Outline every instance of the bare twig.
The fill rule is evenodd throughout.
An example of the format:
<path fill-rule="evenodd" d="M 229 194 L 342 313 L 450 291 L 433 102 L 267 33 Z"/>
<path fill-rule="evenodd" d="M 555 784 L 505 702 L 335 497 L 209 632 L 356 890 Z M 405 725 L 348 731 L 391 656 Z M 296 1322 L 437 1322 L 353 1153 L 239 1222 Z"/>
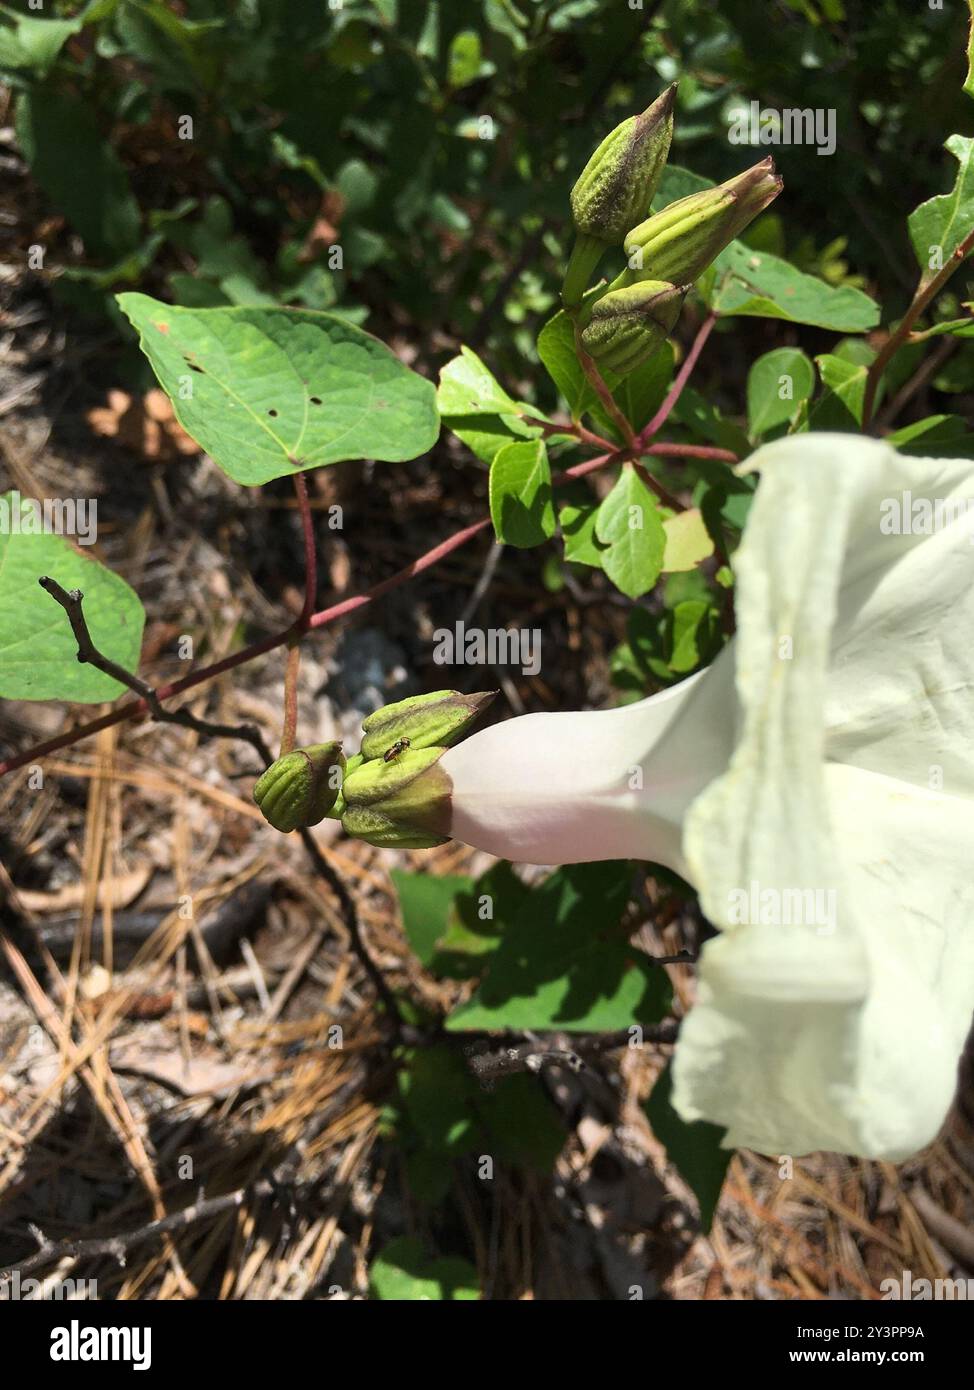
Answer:
<path fill-rule="evenodd" d="M 574 1049 L 567 1048 L 559 1042 L 533 1041 L 500 1049 L 495 1052 L 489 1051 L 490 1044 L 483 1041 L 469 1045 L 464 1049 L 471 1071 L 485 1085 L 489 1086 L 499 1077 L 518 1072 L 538 1072 L 548 1065 L 563 1065 L 578 1073 L 588 1068 L 583 1054 L 599 1054 L 620 1048 L 649 1043 L 664 1045 L 675 1043 L 679 1030 L 679 1020 L 667 1019 L 656 1025 L 634 1025 L 632 1029 L 577 1040 Z"/>
<path fill-rule="evenodd" d="M 67 591 L 50 577 L 44 577 L 39 582 L 65 610 L 78 646 L 78 659 L 94 666 L 134 691 L 145 701 L 153 717 L 160 721 L 189 727 L 207 737 L 226 737 L 244 739 L 258 751 L 265 766 L 273 762 L 273 756 L 259 731 L 251 726 L 221 725 L 198 719 L 187 711 L 169 711 L 160 705 L 158 692 L 145 682 L 99 652 L 92 639 L 83 614 L 83 594 L 79 590 Z M 394 998 L 377 966 L 369 954 L 362 937 L 355 904 L 340 876 L 325 858 L 309 830 L 302 827 L 300 835 L 316 871 L 337 898 L 354 950 L 387 1010 L 394 1028 L 398 1026 L 399 1015 Z"/>
<path fill-rule="evenodd" d="M 78 589 L 67 591 L 52 577 L 43 576 L 37 582 L 64 608 L 77 644 L 77 660 L 84 664 L 90 664 L 141 697 L 153 719 L 192 729 L 203 737 L 227 737 L 244 739 L 260 753 L 266 763 L 273 761 L 269 751 L 258 730 L 253 725 L 225 725 L 199 718 L 186 709 L 171 711 L 162 706 L 158 692 L 149 684 L 100 652 L 91 637 L 83 611 L 83 592 Z"/>
<path fill-rule="evenodd" d="M 342 879 L 328 861 L 308 829 L 300 828 L 299 834 L 317 872 L 338 900 L 354 951 L 372 983 L 374 988 L 386 1011 L 390 1024 L 397 1036 L 401 1025 L 401 1017 L 396 1000 L 380 969 L 372 958 L 363 938 L 355 903 Z"/>
<path fill-rule="evenodd" d="M 66 1259 L 85 1259 L 106 1256 L 114 1259 L 124 1268 L 128 1253 L 132 1248 L 162 1236 L 185 1230 L 196 1223 L 241 1207 L 247 1199 L 273 1197 L 280 1188 L 267 1179 L 260 1179 L 249 1186 L 211 1198 L 200 1196 L 195 1203 L 131 1231 L 108 1237 L 52 1242 L 45 1237 L 36 1226 L 29 1227 L 39 1246 L 38 1252 L 17 1264 L 0 1268 L 0 1281 L 6 1281 L 17 1272 L 21 1278 L 46 1265 Z"/>

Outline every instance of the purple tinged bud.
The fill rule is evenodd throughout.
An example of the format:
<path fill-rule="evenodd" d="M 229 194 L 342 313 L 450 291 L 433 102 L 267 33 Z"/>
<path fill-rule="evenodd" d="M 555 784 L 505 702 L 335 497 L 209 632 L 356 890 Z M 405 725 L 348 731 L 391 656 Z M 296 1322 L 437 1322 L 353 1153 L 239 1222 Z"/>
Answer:
<path fill-rule="evenodd" d="M 626 234 L 648 211 L 666 163 L 673 131 L 673 113 L 676 91 L 675 83 L 643 112 L 624 121 L 605 137 L 586 164 L 571 193 L 571 210 L 577 232 L 610 245 L 621 245 Z"/>
<path fill-rule="evenodd" d="M 775 172 L 773 161 L 770 157 L 724 183 L 678 200 L 633 228 L 624 239 L 624 248 L 630 267 L 619 283 L 634 283 L 643 279 L 664 280 L 678 284 L 692 284 L 732 240 L 776 198 L 782 187 L 782 180 Z"/>

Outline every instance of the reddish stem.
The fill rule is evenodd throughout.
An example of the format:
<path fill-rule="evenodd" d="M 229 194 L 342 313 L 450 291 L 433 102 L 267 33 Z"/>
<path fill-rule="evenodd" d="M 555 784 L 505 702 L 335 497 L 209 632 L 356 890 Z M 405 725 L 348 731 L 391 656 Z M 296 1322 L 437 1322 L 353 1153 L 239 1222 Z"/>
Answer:
<path fill-rule="evenodd" d="M 643 455 L 683 457 L 719 460 L 738 463 L 738 456 L 732 451 L 714 446 L 705 446 L 666 442 L 660 442 L 640 448 Z"/>
<path fill-rule="evenodd" d="M 927 306 L 974 247 L 974 229 L 964 239 L 938 273 L 926 284 L 921 282 L 907 311 L 897 328 L 889 337 L 869 368 L 865 386 L 862 421 L 862 429 L 868 429 L 873 419 L 877 391 L 883 372 L 895 353 L 906 340 L 914 324 Z"/>
<path fill-rule="evenodd" d="M 349 613 L 365 606 L 426 570 L 471 539 L 492 523 L 487 517 L 460 530 L 393 575 L 361 593 L 311 615 L 308 621 L 308 629 L 320 628 Z M 105 729 L 149 713 L 146 700 L 138 699 L 120 706 L 108 713 L 0 763 L 0 777 Z M 156 698 L 161 701 L 207 682 L 226 672 L 279 648 L 298 635 L 296 626 L 292 625 L 283 631 L 270 635 L 230 655 L 179 680 L 156 688 Z M 581 477 L 619 458 L 620 452 L 615 450 L 569 468 L 553 480 L 554 484 Z"/>
<path fill-rule="evenodd" d="M 677 403 L 705 344 L 717 321 L 717 314 L 712 310 L 701 325 L 693 343 L 668 393 L 656 413 L 640 434 L 638 442 L 640 449 L 645 451 L 645 447 L 666 420 Z"/>
<path fill-rule="evenodd" d="M 605 410 L 616 426 L 628 449 L 633 450 L 637 442 L 635 433 L 632 426 L 615 401 L 595 362 L 582 345 L 580 326 L 576 315 L 574 319 L 574 342 L 577 357 L 584 374 L 596 392 Z"/>
<path fill-rule="evenodd" d="M 289 647 L 285 674 L 284 693 L 284 716 L 279 757 L 282 757 L 293 750 L 296 740 L 297 716 L 297 687 L 300 668 L 300 648 L 298 640 L 294 638 Z"/>
<path fill-rule="evenodd" d="M 677 513 L 686 510 L 685 506 L 666 489 L 642 464 L 634 461 L 633 466 L 637 474 L 643 482 L 657 497 L 663 504 Z"/>
<path fill-rule="evenodd" d="M 317 591 L 317 559 L 314 532 L 314 522 L 309 500 L 306 478 L 302 471 L 294 475 L 294 485 L 301 517 L 304 546 L 304 564 L 305 586 L 303 606 L 297 625 L 301 631 L 306 630 L 314 607 Z"/>

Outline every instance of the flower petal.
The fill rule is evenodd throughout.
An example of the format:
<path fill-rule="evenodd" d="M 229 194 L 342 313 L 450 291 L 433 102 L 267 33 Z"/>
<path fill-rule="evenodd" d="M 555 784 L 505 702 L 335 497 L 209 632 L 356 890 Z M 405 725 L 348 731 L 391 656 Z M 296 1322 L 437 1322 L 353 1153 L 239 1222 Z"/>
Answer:
<path fill-rule="evenodd" d="M 742 736 L 727 771 L 689 808 L 683 850 L 707 917 L 724 931 L 702 953 L 700 997 L 683 1028 L 675 1062 L 675 1105 L 685 1119 L 704 1118 L 729 1127 L 725 1142 L 779 1155 L 830 1149 L 872 1157 L 904 1158 L 933 1137 L 950 1103 L 957 1060 L 974 1006 L 974 899 L 967 885 L 972 846 L 969 823 L 974 726 L 974 558 L 971 511 L 934 536 L 886 535 L 879 529 L 882 500 L 902 488 L 925 497 L 974 496 L 974 463 L 904 458 L 875 440 L 825 434 L 795 437 L 764 447 L 750 461 L 763 475 L 737 556 L 737 689 L 743 711 Z M 781 905 L 833 901 L 835 913 L 789 925 Z M 742 918 L 732 910 L 742 894 L 756 892 L 762 908 Z M 946 795 L 926 790 L 932 765 L 944 767 Z M 773 895 L 767 919 L 762 894 Z"/>

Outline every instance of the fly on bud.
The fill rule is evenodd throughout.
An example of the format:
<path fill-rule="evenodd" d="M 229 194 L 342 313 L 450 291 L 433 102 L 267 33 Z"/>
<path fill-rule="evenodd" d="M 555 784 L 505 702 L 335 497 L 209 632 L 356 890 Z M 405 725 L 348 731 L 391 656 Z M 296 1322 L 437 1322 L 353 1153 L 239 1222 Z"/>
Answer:
<path fill-rule="evenodd" d="M 588 321 L 581 333 L 581 345 L 599 367 L 625 377 L 658 349 L 676 325 L 688 287 L 660 281 L 647 281 L 608 292 L 592 305 Z"/>
<path fill-rule="evenodd" d="M 400 745 L 399 752 L 404 748 L 423 749 L 435 746 L 442 748 L 454 743 L 469 727 L 494 697 L 495 692 L 466 695 L 456 691 L 446 690 L 409 698 L 384 706 L 369 716 L 363 723 L 364 736 L 360 750 L 365 759 L 385 757 L 389 749 Z"/>
<path fill-rule="evenodd" d="M 571 191 L 570 204 L 577 237 L 565 276 L 562 294 L 566 307 L 578 306 L 598 261 L 609 246 L 621 244 L 627 232 L 647 214 L 667 160 L 673 131 L 673 110 L 677 88 L 675 83 L 641 114 L 628 118 L 608 134 L 591 156 Z"/>
<path fill-rule="evenodd" d="M 255 785 L 253 793 L 254 799 L 265 818 L 275 829 L 285 833 L 301 828 L 317 825 L 332 810 L 339 795 L 346 766 L 341 743 L 331 742 L 293 750 L 279 758 L 264 772 Z"/>
<path fill-rule="evenodd" d="M 769 157 L 738 176 L 723 183 L 676 201 L 630 230 L 623 241 L 630 269 L 614 283 L 618 285 L 632 284 L 644 278 L 688 285 L 695 281 L 728 244 L 762 211 L 776 198 L 782 187 L 782 180 L 775 172 L 773 160 Z"/>
<path fill-rule="evenodd" d="M 437 764 L 446 748 L 437 746 L 421 748 L 409 747 L 388 763 L 384 758 L 368 760 L 347 776 L 342 789 L 345 808 L 341 823 L 348 834 L 382 848 L 430 848 L 445 842 L 449 837 L 452 782 Z"/>

